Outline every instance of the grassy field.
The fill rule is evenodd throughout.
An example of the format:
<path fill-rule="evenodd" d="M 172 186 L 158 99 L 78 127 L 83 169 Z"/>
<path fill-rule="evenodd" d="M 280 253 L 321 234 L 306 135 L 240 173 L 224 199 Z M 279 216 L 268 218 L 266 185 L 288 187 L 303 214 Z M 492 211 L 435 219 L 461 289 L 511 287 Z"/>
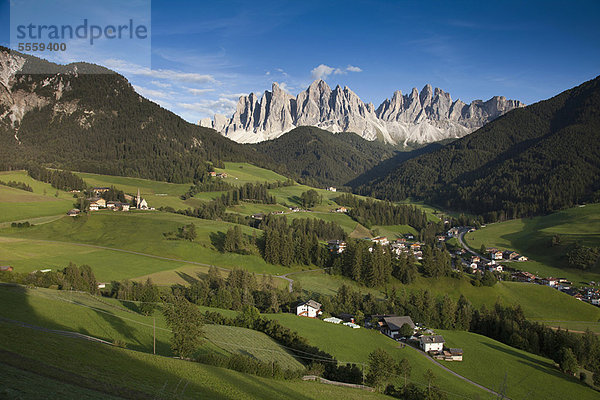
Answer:
<path fill-rule="evenodd" d="M 0 172 L 0 181 L 12 181 L 23 182 L 29 185 L 34 191 L 30 192 L 1 185 L 0 186 L 0 223 L 11 221 L 22 221 L 34 218 L 64 214 L 73 207 L 74 199 L 72 194 L 52 188 L 51 185 L 37 181 L 28 176 L 25 171 L 10 171 L 8 172 Z"/>
<path fill-rule="evenodd" d="M 446 339 L 446 346 L 462 348 L 464 352 L 463 362 L 447 362 L 441 361 L 445 366 L 462 375 L 474 381 L 498 392 L 505 386 L 504 394 L 510 399 L 547 399 L 554 398 L 597 399 L 600 395 L 595 391 L 575 378 L 564 374 L 559 371 L 552 360 L 511 347 L 481 335 L 467 332 L 437 330 Z"/>
<path fill-rule="evenodd" d="M 107 399 L 121 399 L 121 397 L 117 397 L 102 393 L 92 389 L 88 389 L 73 385 L 20 369 L 2 363 L 0 358 L 0 368 L 2 372 L 0 375 L 0 398 L 7 399 L 38 399 L 42 396 L 48 396 L 52 395 L 54 398 L 67 399 L 96 400 Z"/>
<path fill-rule="evenodd" d="M 426 369 L 431 369 L 435 373 L 437 385 L 448 392 L 448 397 L 452 399 L 464 396 L 468 398 L 490 398 L 489 394 L 475 387 L 468 384 L 431 363 L 427 358 L 410 348 L 399 348 L 398 343 L 376 331 L 362 328 L 354 329 L 341 325 L 330 324 L 319 320 L 301 317 L 291 314 L 267 314 L 268 318 L 274 319 L 308 339 L 308 342 L 331 354 L 342 362 L 359 363 L 367 363 L 369 354 L 377 348 L 382 348 L 392 355 L 394 359 L 399 360 L 403 358 L 408 359 L 412 367 L 411 381 L 419 385 L 426 384 L 423 375 Z"/>
<path fill-rule="evenodd" d="M 76 219 L 66 217 L 50 223 L 25 229 L 7 228 L 0 230 L 0 237 L 16 237 L 24 239 L 37 239 L 44 240 L 50 238 L 55 241 L 80 243 L 104 246 L 149 254 L 157 256 L 190 261 L 230 268 L 243 268 L 254 272 L 274 274 L 289 272 L 289 268 L 268 264 L 258 255 L 243 255 L 232 253 L 224 253 L 220 251 L 225 233 L 232 224 L 223 222 L 193 218 L 175 214 L 156 212 L 142 212 L 120 213 L 108 211 L 94 213 L 89 216 Z M 195 223 L 198 237 L 195 242 L 176 240 L 165 240 L 163 233 L 175 230 L 185 224 Z M 110 274 L 132 277 L 127 271 L 127 266 L 120 261 L 121 253 L 116 252 L 112 261 L 104 266 Z M 10 243 L 1 246 L 9 251 L 5 259 L 17 265 L 21 264 L 32 264 L 27 258 L 11 254 Z M 242 225 L 243 233 L 250 236 L 255 229 Z M 159 271 L 148 270 L 135 276 L 137 276 Z"/>
<path fill-rule="evenodd" d="M 275 399 L 288 398 L 311 399 L 326 399 L 343 398 L 351 400 L 385 398 L 380 395 L 354 389 L 340 388 L 313 382 L 285 381 L 262 378 L 225 369 L 98 344 L 45 333 L 0 323 L 0 334 L 4 339 L 0 344 L 0 349 L 17 353 L 26 358 L 9 358 L 5 360 L 0 359 L 3 363 L 22 364 L 34 372 L 33 382 L 37 384 L 48 379 L 39 377 L 43 374 L 52 374 L 55 381 L 76 383 L 81 386 L 86 384 L 79 376 L 94 380 L 91 386 L 105 388 L 109 393 L 138 392 L 137 398 L 196 399 L 200 398 L 221 399 Z M 43 393 L 44 387 L 40 386 L 37 394 L 23 398 L 51 397 L 55 394 L 51 391 Z M 3 390 L 9 390 L 22 384 L 0 378 L 3 383 Z M 78 398 L 75 392 L 70 398 Z"/>
<path fill-rule="evenodd" d="M 344 230 L 348 234 L 352 232 L 356 227 L 358 223 L 344 213 L 318 212 L 298 212 L 292 213 L 286 215 L 289 222 L 294 219 L 303 218 L 312 218 L 321 219 L 328 222 L 335 222 L 339 224 Z"/>
<path fill-rule="evenodd" d="M 153 349 L 153 317 L 155 318 L 157 329 L 157 353 L 166 356 L 172 355 L 169 344 L 170 334 L 161 313 L 157 310 L 152 317 L 129 312 L 128 308 L 134 306 L 135 302 L 122 302 L 114 299 L 100 298 L 80 293 L 73 293 L 40 288 L 30 289 L 2 286 L 0 290 L 0 299 L 5 308 L 0 314 L 3 317 L 47 328 L 74 331 L 103 339 L 111 342 L 118 340 L 125 342 L 128 348 L 151 353 Z M 198 352 L 202 353 L 215 352 L 222 354 L 243 354 L 267 362 L 275 361 L 284 369 L 302 369 L 303 365 L 264 333 L 243 328 L 217 325 L 204 325 L 206 340 Z"/>
<path fill-rule="evenodd" d="M 600 269 L 585 272 L 567 267 L 566 262 L 563 256 L 570 244 L 577 242 L 590 246 L 600 246 L 600 204 L 590 204 L 583 207 L 576 207 L 546 216 L 513 220 L 489 225 L 472 233 L 466 234 L 466 242 L 471 248 L 479 249 L 483 243 L 489 247 L 496 247 L 500 249 L 511 249 L 529 257 L 531 261 L 513 265 L 517 268 L 545 276 L 563 277 L 579 284 L 591 280 L 600 281 Z M 557 234 L 561 236 L 561 246 L 551 247 L 550 243 L 552 236 Z"/>
<path fill-rule="evenodd" d="M 246 183 L 257 182 L 266 182 L 285 181 L 289 179 L 270 170 L 264 169 L 247 163 L 225 162 L 225 169 L 215 168 L 215 171 L 219 173 L 227 173 L 227 178 L 222 178 L 226 182 L 237 185 L 242 185 Z"/>
<path fill-rule="evenodd" d="M 375 231 L 381 236 L 387 236 L 389 240 L 394 240 L 402 237 L 406 234 L 410 233 L 416 236 L 417 232 L 413 227 L 407 225 L 375 225 L 371 228 Z"/>

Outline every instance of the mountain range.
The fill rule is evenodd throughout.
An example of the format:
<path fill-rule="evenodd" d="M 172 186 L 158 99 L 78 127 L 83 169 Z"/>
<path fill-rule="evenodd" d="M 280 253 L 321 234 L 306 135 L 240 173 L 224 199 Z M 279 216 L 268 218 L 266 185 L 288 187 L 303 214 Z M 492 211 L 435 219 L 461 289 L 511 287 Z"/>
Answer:
<path fill-rule="evenodd" d="M 271 91 L 265 91 L 260 99 L 254 92 L 239 98 L 236 110 L 231 118 L 216 114 L 213 121 L 208 118 L 200 121 L 200 125 L 213 128 L 228 138 L 241 143 L 255 143 L 274 139 L 299 126 L 307 125 L 314 126 L 333 132 L 353 132 L 370 141 L 377 140 L 391 144 L 428 143 L 464 136 L 510 110 L 525 106 L 519 100 L 508 100 L 502 96 L 495 96 L 487 101 L 475 100 L 468 105 L 460 100 L 453 101 L 449 93 L 427 84 L 420 93 L 415 87 L 410 94 L 403 95 L 400 91 L 395 91 L 391 99 L 387 99 L 376 109 L 372 103 L 365 104 L 349 87 L 331 89 L 324 80 L 315 80 L 308 88 L 294 97 L 282 89 L 277 83 L 273 83 Z"/>

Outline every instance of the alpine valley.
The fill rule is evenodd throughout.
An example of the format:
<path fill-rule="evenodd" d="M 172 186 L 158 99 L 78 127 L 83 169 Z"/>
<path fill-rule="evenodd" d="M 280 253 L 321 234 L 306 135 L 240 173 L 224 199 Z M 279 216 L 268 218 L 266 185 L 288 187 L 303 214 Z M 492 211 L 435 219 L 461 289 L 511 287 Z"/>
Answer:
<path fill-rule="evenodd" d="M 357 399 L 449 400 L 458 399 L 597 399 L 600 388 L 600 237 L 600 76 L 531 106 L 501 97 L 466 104 L 428 85 L 407 95 L 397 92 L 378 107 L 362 102 L 353 91 L 318 80 L 294 98 L 276 84 L 260 98 L 253 94 L 240 97 L 234 116 L 191 123 L 139 94 L 126 77 L 102 66 L 81 62 L 62 65 L 0 47 L 0 381 L 0 398 L 19 399 Z"/>

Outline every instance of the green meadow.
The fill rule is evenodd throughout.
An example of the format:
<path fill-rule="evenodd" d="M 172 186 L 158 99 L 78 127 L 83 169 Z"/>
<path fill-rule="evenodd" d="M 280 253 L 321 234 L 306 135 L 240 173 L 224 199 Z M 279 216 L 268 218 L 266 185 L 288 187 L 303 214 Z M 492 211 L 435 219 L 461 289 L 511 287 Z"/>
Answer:
<path fill-rule="evenodd" d="M 246 163 L 230 162 L 225 162 L 225 169 L 215 168 L 216 173 L 227 173 L 227 177 L 222 179 L 231 184 L 242 185 L 246 183 L 265 182 L 285 181 L 289 179 L 275 172 Z"/>
<path fill-rule="evenodd" d="M 41 288 L 31 289 L 4 286 L 0 288 L 0 299 L 6 308 L 0 315 L 7 318 L 47 328 L 72 331 L 96 337 L 111 342 L 120 341 L 131 349 L 152 353 L 153 349 L 153 325 L 155 320 L 156 326 L 157 355 L 173 356 L 169 345 L 171 334 L 159 309 L 151 316 L 144 316 L 129 310 L 136 302 L 122 302 L 115 299 L 101 298 L 82 293 L 59 291 Z M 266 362 L 276 362 L 284 369 L 302 369 L 303 365 L 264 333 L 243 328 L 217 325 L 205 325 L 204 330 L 206 339 L 197 353 L 244 354 Z"/>
<path fill-rule="evenodd" d="M 52 188 L 51 185 L 37 181 L 28 176 L 25 171 L 11 171 L 7 172 L 0 172 L 0 180 L 5 182 L 12 181 L 23 182 L 29 185 L 34 191 L 30 192 L 1 185 L 0 186 L 0 223 L 14 221 L 24 221 L 34 218 L 64 214 L 73 207 L 75 200 L 72 194 Z"/>
<path fill-rule="evenodd" d="M 514 348 L 481 335 L 468 332 L 438 330 L 437 333 L 443 334 L 447 347 L 462 348 L 464 352 L 462 362 L 439 362 L 454 371 L 474 381 L 498 392 L 502 391 L 505 396 L 512 399 L 547 399 L 554 398 L 597 399 L 600 394 L 572 376 L 561 373 L 552 360 Z"/>
<path fill-rule="evenodd" d="M 600 204 L 589 204 L 582 207 L 576 207 L 545 216 L 526 218 L 491 224 L 474 232 L 465 235 L 467 244 L 472 248 L 479 249 L 483 244 L 489 247 L 514 250 L 530 258 L 530 262 L 515 263 L 514 267 L 545 276 L 552 276 L 566 278 L 578 284 L 592 280 L 600 281 L 600 270 L 598 264 L 593 271 L 582 271 L 577 269 L 569 268 L 564 256 L 570 244 L 578 242 L 588 246 L 600 246 Z M 550 245 L 551 240 L 554 235 L 560 235 L 562 245 L 554 247 Z"/>
<path fill-rule="evenodd" d="M 277 399 L 286 398 L 319 399 L 325 398 L 366 399 L 386 398 L 378 394 L 359 390 L 320 384 L 315 382 L 287 381 L 263 378 L 217 367 L 108 346 L 0 323 L 0 334 L 3 338 L 0 349 L 21 354 L 19 358 L 9 356 L 0 360 L 3 366 L 8 363 L 30 371 L 30 379 L 36 385 L 40 384 L 36 392 L 23 398 L 50 397 L 56 395 L 51 390 L 53 385 L 65 382 L 83 387 L 80 391 L 87 389 L 103 390 L 113 395 L 131 398 L 134 392 L 138 398 L 196 399 L 200 398 L 221 399 Z M 10 390 L 23 384 L 6 379 L 1 373 L 2 391 Z M 87 380 L 79 379 L 80 374 L 84 374 Z M 42 391 L 48 386 L 48 392 Z M 56 382 L 48 382 L 49 378 Z"/>
<path fill-rule="evenodd" d="M 8 228 L 0 229 L 0 237 L 13 237 L 25 239 L 51 240 L 61 242 L 80 243 L 115 248 L 179 260 L 189 261 L 228 268 L 242 268 L 256 273 L 278 274 L 289 272 L 289 268 L 267 264 L 260 255 L 244 255 L 220 251 L 225 233 L 233 224 L 217 221 L 199 219 L 176 214 L 156 212 L 115 212 L 106 210 L 92 213 L 78 218 L 65 217 L 53 222 L 24 229 Z M 195 242 L 165 239 L 162 233 L 174 231 L 184 224 L 195 223 L 198 236 Z M 122 253 L 115 252 L 115 261 L 109 267 L 112 273 L 122 273 L 123 277 L 132 275 L 127 272 L 127 266 L 117 261 Z M 242 232 L 250 237 L 255 231 L 252 227 L 242 226 Z M 10 261 L 12 256 L 7 253 L 7 260 Z M 23 263 L 29 263 L 23 259 Z"/>

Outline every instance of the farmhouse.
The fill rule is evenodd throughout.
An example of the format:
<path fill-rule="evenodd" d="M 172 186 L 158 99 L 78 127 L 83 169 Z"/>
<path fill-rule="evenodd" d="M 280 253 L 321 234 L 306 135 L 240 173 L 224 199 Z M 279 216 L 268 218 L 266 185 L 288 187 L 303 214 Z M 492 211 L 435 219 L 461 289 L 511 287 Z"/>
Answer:
<path fill-rule="evenodd" d="M 209 174 L 211 177 L 216 177 L 217 173 L 214 171 L 210 171 Z"/>
<path fill-rule="evenodd" d="M 95 187 L 91 189 L 92 192 L 96 194 L 108 192 L 111 189 L 108 187 Z"/>
<path fill-rule="evenodd" d="M 389 240 L 384 236 L 378 236 L 376 237 L 371 239 L 372 242 L 378 244 L 382 246 L 388 245 L 389 244 Z"/>
<path fill-rule="evenodd" d="M 414 243 L 410 245 L 410 248 L 413 252 L 418 251 L 422 248 L 421 247 L 420 243 Z"/>
<path fill-rule="evenodd" d="M 519 271 L 513 274 L 512 273 L 512 278 L 520 282 L 531 282 L 535 281 L 536 277 L 534 274 L 527 272 L 523 271 Z"/>
<path fill-rule="evenodd" d="M 322 314 L 321 304 L 311 299 L 297 306 L 297 315 L 304 316 L 312 318 L 316 318 Z"/>
<path fill-rule="evenodd" d="M 419 340 L 421 349 L 426 352 L 441 352 L 443 349 L 445 341 L 442 335 L 422 335 Z"/>
<path fill-rule="evenodd" d="M 502 260 L 503 258 L 503 252 L 501 251 L 495 251 L 490 253 L 492 260 Z"/>
<path fill-rule="evenodd" d="M 336 209 L 335 208 L 335 212 L 340 213 L 347 213 L 348 211 L 348 209 L 347 208 L 342 206 L 343 207 L 340 207 Z"/>
<path fill-rule="evenodd" d="M 257 214 L 252 214 L 252 218 L 256 220 L 263 220 L 265 216 L 265 214 L 263 213 L 255 213 Z"/>
<path fill-rule="evenodd" d="M 106 208 L 106 200 L 102 198 L 98 197 L 92 197 L 94 198 L 90 198 L 86 199 L 90 202 L 90 211 L 92 208 L 92 206 L 95 206 L 97 211 L 98 208 Z"/>
<path fill-rule="evenodd" d="M 218 173 L 217 172 L 216 177 L 221 178 L 227 178 L 228 174 L 226 173 Z"/>
<path fill-rule="evenodd" d="M 459 234 L 459 229 L 455 227 L 453 228 L 452 228 L 447 232 L 447 236 L 450 237 L 457 237 Z"/>
<path fill-rule="evenodd" d="M 525 256 L 519 256 L 517 259 L 517 261 L 528 261 L 528 258 Z"/>
<path fill-rule="evenodd" d="M 346 242 L 339 240 L 333 240 L 328 242 L 328 248 L 330 252 L 340 254 L 346 249 Z"/>
<path fill-rule="evenodd" d="M 9 272 L 13 271 L 13 267 L 11 266 L 0 266 L 0 271 L 5 271 Z"/>
<path fill-rule="evenodd" d="M 550 277 L 546 278 L 543 278 L 541 281 L 542 285 L 553 287 L 557 286 L 558 283 L 558 279 Z"/>
<path fill-rule="evenodd" d="M 67 215 L 71 217 L 75 217 L 79 215 L 80 214 L 80 210 L 75 208 L 76 209 L 72 209 L 67 212 Z"/>
<path fill-rule="evenodd" d="M 334 187 L 329 187 L 328 186 L 327 191 L 335 192 L 338 190 Z"/>
<path fill-rule="evenodd" d="M 89 208 L 90 211 L 98 211 L 99 209 L 99 207 L 97 203 L 90 203 Z"/>
<path fill-rule="evenodd" d="M 449 349 L 445 349 L 443 350 L 439 353 L 433 356 L 436 359 L 447 361 L 462 361 L 463 357 L 463 350 L 459 348 L 451 348 Z"/>
<path fill-rule="evenodd" d="M 379 324 L 381 328 L 381 332 L 393 339 L 401 338 L 400 330 L 403 325 L 408 324 L 414 333 L 415 327 L 416 327 L 410 316 L 384 316 L 379 319 Z"/>

